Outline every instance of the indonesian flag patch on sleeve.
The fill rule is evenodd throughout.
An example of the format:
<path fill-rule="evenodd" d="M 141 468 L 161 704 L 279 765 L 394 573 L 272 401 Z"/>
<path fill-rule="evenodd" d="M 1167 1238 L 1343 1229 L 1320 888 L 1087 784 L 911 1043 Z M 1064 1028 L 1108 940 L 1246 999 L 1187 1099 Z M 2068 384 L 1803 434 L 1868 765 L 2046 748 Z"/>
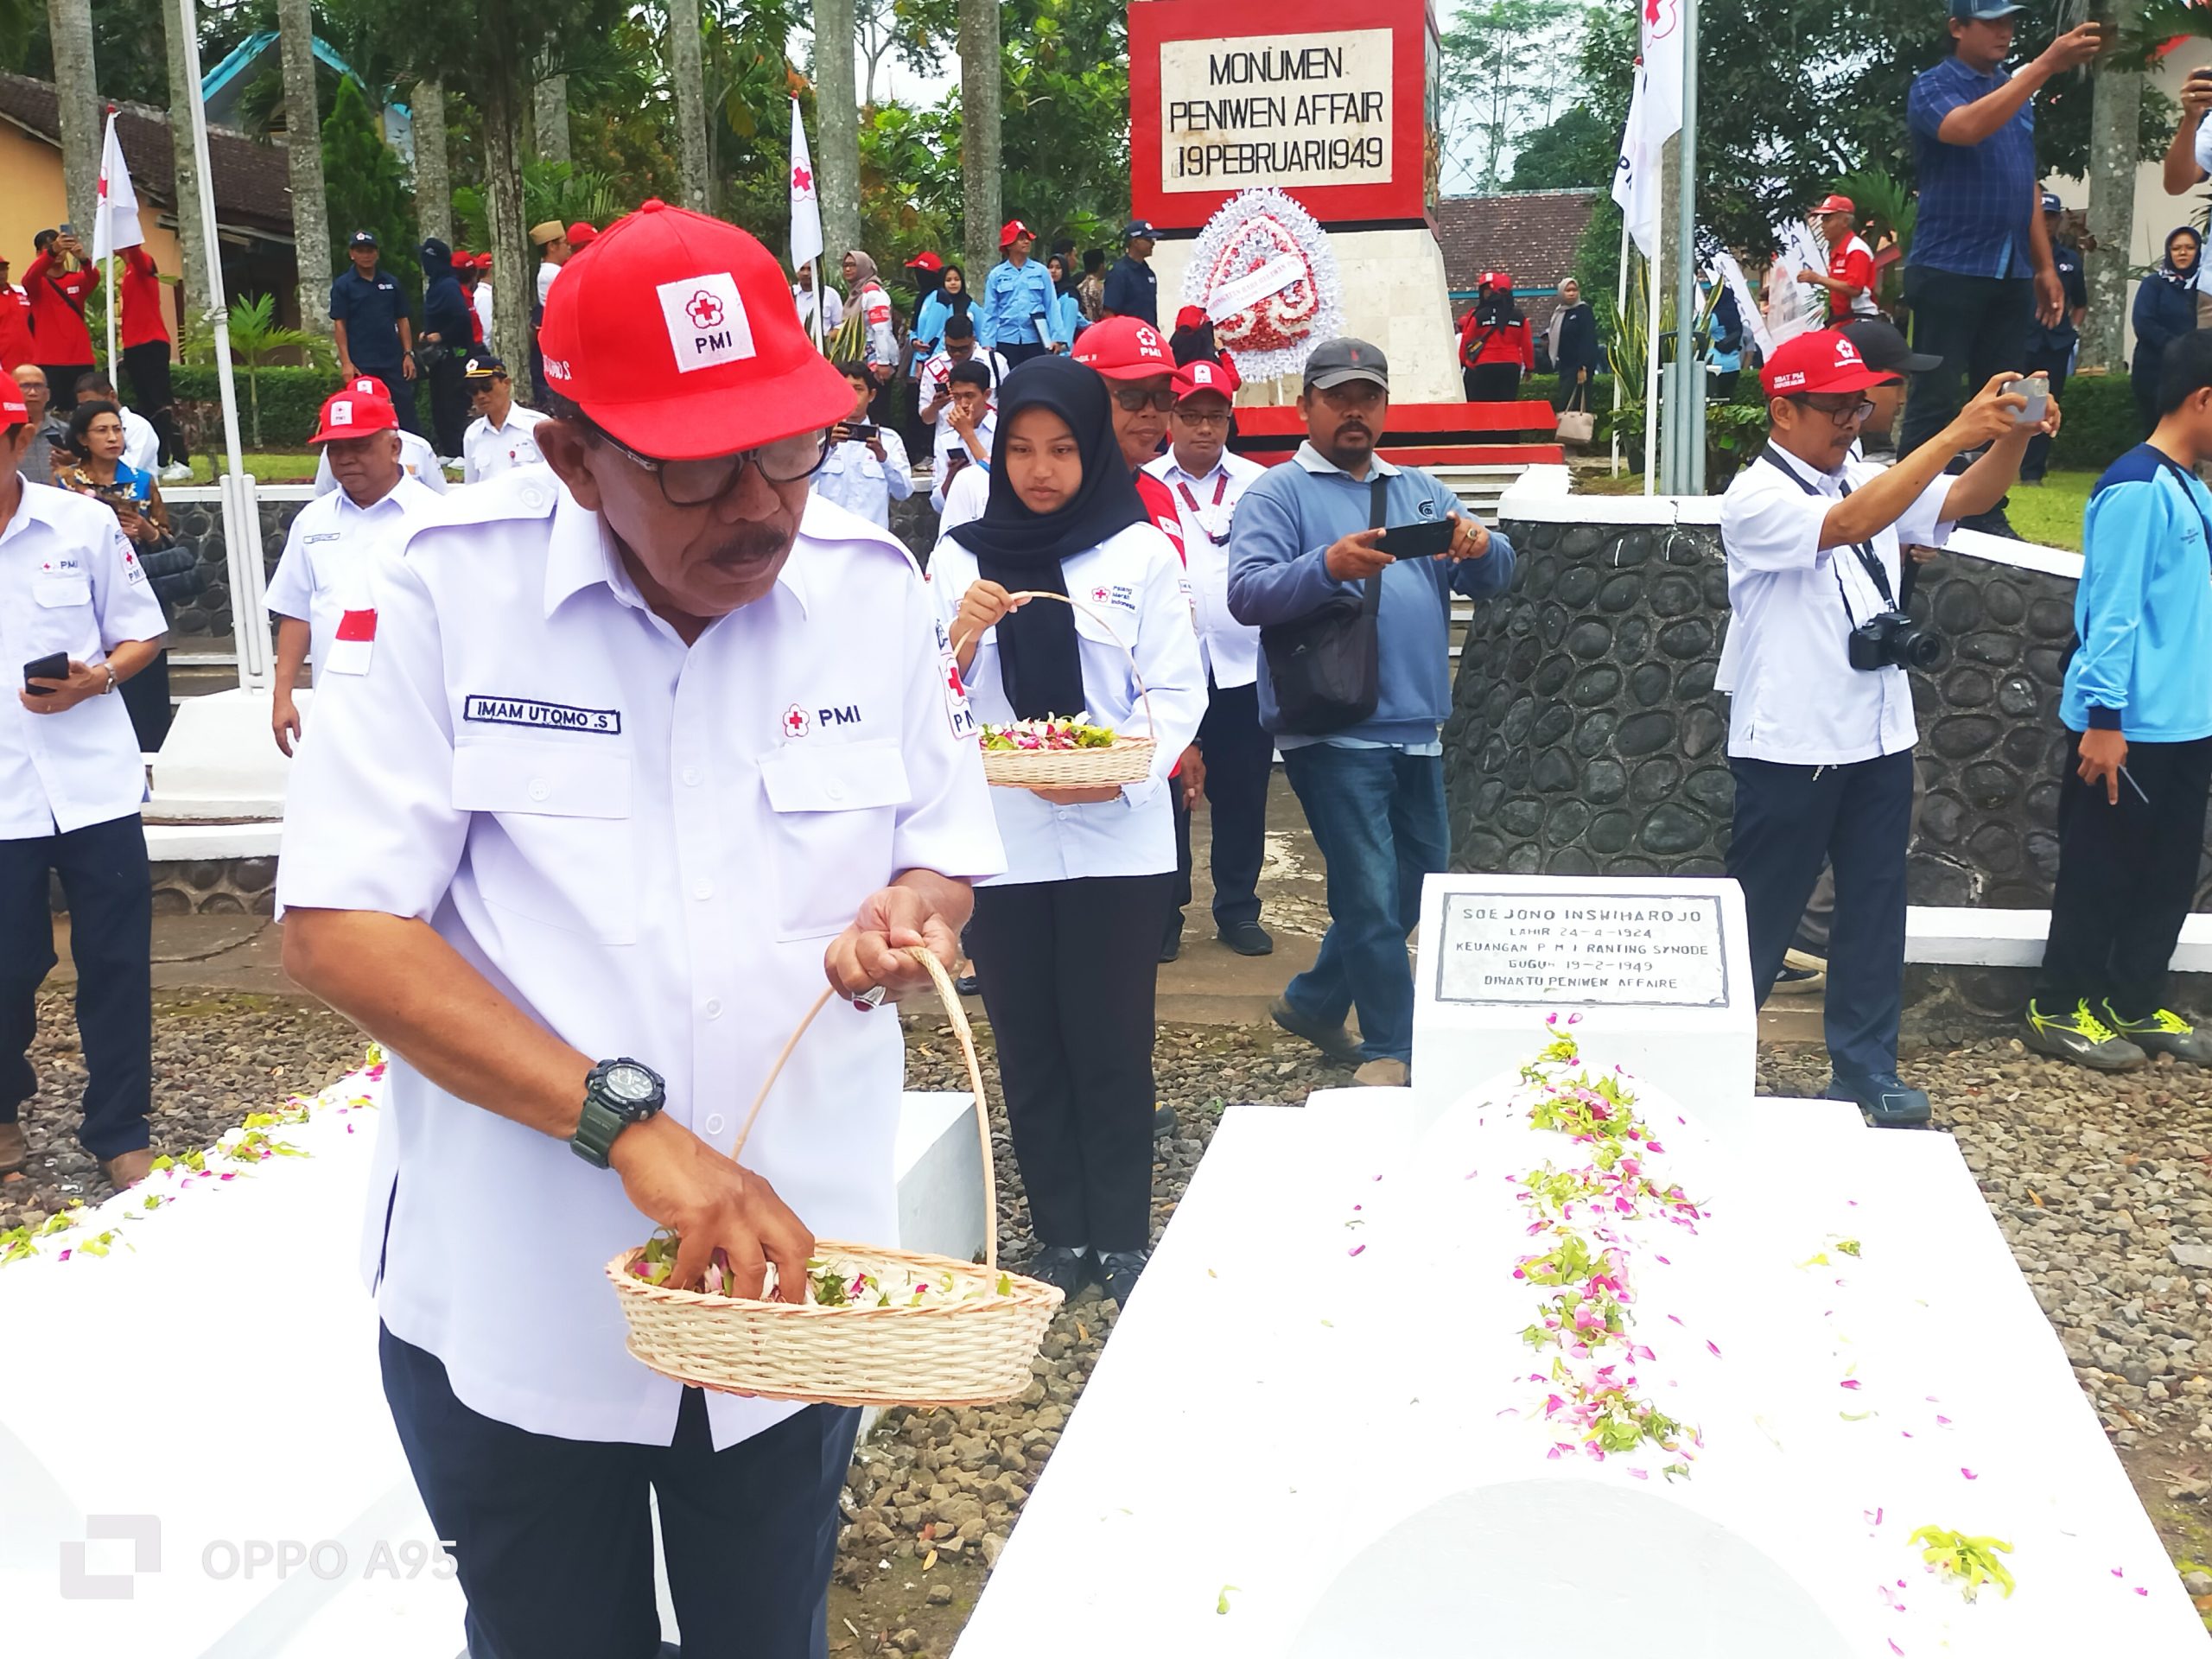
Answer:
<path fill-rule="evenodd" d="M 318 665 L 326 672 L 362 675 L 369 671 L 376 635 L 378 614 L 374 608 L 349 609 L 341 613 L 327 662 Z"/>

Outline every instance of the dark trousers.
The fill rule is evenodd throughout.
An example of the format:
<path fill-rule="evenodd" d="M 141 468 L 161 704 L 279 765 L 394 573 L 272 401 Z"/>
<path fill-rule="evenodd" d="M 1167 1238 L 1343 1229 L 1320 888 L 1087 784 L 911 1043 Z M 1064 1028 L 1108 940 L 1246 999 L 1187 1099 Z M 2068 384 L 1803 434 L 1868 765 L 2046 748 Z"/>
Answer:
<path fill-rule="evenodd" d="M 1290 980 L 1283 995 L 1297 1013 L 1327 1027 L 1340 1026 L 1351 1008 L 1357 1008 L 1363 1058 L 1410 1061 L 1414 988 L 1405 943 L 1418 925 L 1424 876 L 1445 870 L 1448 845 L 1440 757 L 1410 755 L 1394 748 L 1357 748 L 1315 743 L 1285 750 L 1285 769 L 1325 861 L 1330 925 L 1313 968 Z"/>
<path fill-rule="evenodd" d="M 123 347 L 124 369 L 130 385 L 135 409 L 153 426 L 160 441 L 159 461 L 162 466 L 189 461 L 189 454 L 175 419 L 171 379 L 171 346 L 165 340 Z"/>
<path fill-rule="evenodd" d="M 440 1538 L 450 1541 L 467 1602 L 467 1659 L 652 1659 L 659 1650 L 648 1489 L 658 1501 L 664 1560 L 685 1652 L 709 1659 L 823 1659 L 828 1591 L 839 1523 L 838 1498 L 851 1460 L 858 1410 L 817 1405 L 720 1452 L 713 1449 L 702 1391 L 686 1389 L 671 1446 L 571 1440 L 531 1433 L 477 1414 L 456 1399 L 442 1362 L 384 1329 L 379 1342 L 384 1389 L 416 1484 Z"/>
<path fill-rule="evenodd" d="M 96 365 L 90 362 L 72 365 L 39 364 L 47 378 L 50 391 L 50 407 L 65 420 L 74 406 L 74 390 L 79 378 L 93 372 Z"/>
<path fill-rule="evenodd" d="M 2050 393 L 2055 398 L 2061 395 L 2066 384 L 2073 349 L 2069 346 L 2031 346 L 2024 355 L 2022 367 L 2024 374 L 2044 373 L 2048 376 Z M 2039 481 L 2047 472 L 2052 440 L 2049 435 L 2039 434 L 2029 441 L 2023 459 L 2020 474 L 2023 481 Z"/>
<path fill-rule="evenodd" d="M 28 1054 L 35 1032 L 35 992 L 55 963 L 48 873 L 59 875 L 70 916 L 72 958 L 77 970 L 76 1016 L 87 1077 L 79 1143 L 96 1158 L 109 1159 L 149 1145 L 147 1116 L 150 1102 L 150 877 L 142 822 L 136 812 L 101 823 L 40 837 L 0 840 L 0 1122 L 14 1123 L 37 1086 Z"/>
<path fill-rule="evenodd" d="M 387 363 L 372 363 L 356 357 L 355 366 L 361 374 L 372 376 L 383 381 L 393 399 L 399 424 L 403 429 L 422 435 L 419 413 L 416 406 L 414 383 L 404 377 L 401 363 L 396 359 Z"/>
<path fill-rule="evenodd" d="M 1516 398 L 1522 368 L 1516 363 L 1486 363 L 1463 367 L 1463 385 L 1468 402 L 1494 402 L 1512 401 Z"/>
<path fill-rule="evenodd" d="M 2107 1000 L 2122 1018 L 2139 1020 L 2164 1007 L 2168 969 L 2184 920 L 2191 910 L 2203 850 L 2208 792 L 2212 791 L 2212 737 L 2180 743 L 2130 743 L 2116 806 L 2108 800 L 2103 785 L 2086 785 L 2076 772 L 2081 734 L 2075 734 L 2062 782 L 2057 813 L 2060 849 L 2050 925 L 2036 1000 L 2045 1013 L 2071 1010 L 2077 1001 Z"/>
<path fill-rule="evenodd" d="M 464 436 L 470 419 L 470 397 L 466 381 L 466 359 L 448 352 L 440 352 L 429 370 L 434 441 L 441 458 L 455 458 L 462 454 Z"/>
<path fill-rule="evenodd" d="M 124 703 L 142 753 L 159 752 L 173 721 L 175 710 L 171 701 L 168 650 L 165 646 L 137 673 L 121 683 L 118 690 Z"/>
<path fill-rule="evenodd" d="M 1145 1249 L 1150 1239 L 1153 1157 L 1154 1003 L 1159 953 L 1173 876 L 1165 874 L 979 887 L 969 938 L 997 1051 L 1011 1137 L 1039 1243 L 1109 1252 Z"/>
<path fill-rule="evenodd" d="M 1262 906 L 1255 890 L 1264 856 L 1266 806 L 1274 756 L 1273 739 L 1260 724 L 1256 683 L 1224 689 L 1209 683 L 1209 704 L 1199 731 L 1199 743 L 1205 765 L 1205 792 L 1211 817 L 1210 868 L 1213 886 L 1212 913 L 1217 930 L 1257 921 Z"/>
<path fill-rule="evenodd" d="M 1191 835 L 1193 810 L 1185 802 L 1182 779 L 1179 776 L 1170 780 L 1177 861 L 1166 929 L 1166 936 L 1179 938 L 1185 922 L 1185 912 L 1193 898 L 1192 879 L 1194 866 Z"/>
<path fill-rule="evenodd" d="M 2019 369 L 2024 359 L 2034 305 L 2032 279 L 2026 277 L 1977 277 L 1909 264 L 1904 277 L 1904 299 L 1911 310 L 1911 349 L 1942 359 L 1938 367 L 1913 375 L 1897 448 L 1900 459 L 1935 435 L 1957 414 L 1964 401 L 2000 371 Z"/>
<path fill-rule="evenodd" d="M 1843 766 L 1807 766 L 1732 757 L 1736 792 L 1727 874 L 1744 888 L 1754 996 L 1762 1006 L 1777 978 L 1826 858 L 1834 871 L 1834 906 L 1828 948 L 1824 1035 L 1837 1076 L 1860 1078 L 1894 1072 L 1901 1007 L 1906 905 L 1905 861 L 1912 809 L 1914 763 L 1907 751 Z"/>
<path fill-rule="evenodd" d="M 995 348 L 1005 361 L 1009 370 L 1021 363 L 1034 358 L 1048 354 L 1049 348 L 1039 343 L 1000 344 Z"/>

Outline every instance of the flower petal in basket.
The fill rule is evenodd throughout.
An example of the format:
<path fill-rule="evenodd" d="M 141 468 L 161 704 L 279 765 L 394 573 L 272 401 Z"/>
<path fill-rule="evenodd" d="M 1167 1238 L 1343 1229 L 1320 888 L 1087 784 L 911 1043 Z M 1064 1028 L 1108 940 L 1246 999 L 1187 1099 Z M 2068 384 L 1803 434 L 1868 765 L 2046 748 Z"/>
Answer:
<path fill-rule="evenodd" d="M 983 749 L 982 755 L 986 782 L 995 786 L 1039 789 L 1093 787 L 1142 783 L 1150 774 L 1156 745 L 1152 738 L 1117 735 L 1109 746 L 1059 750 Z"/>

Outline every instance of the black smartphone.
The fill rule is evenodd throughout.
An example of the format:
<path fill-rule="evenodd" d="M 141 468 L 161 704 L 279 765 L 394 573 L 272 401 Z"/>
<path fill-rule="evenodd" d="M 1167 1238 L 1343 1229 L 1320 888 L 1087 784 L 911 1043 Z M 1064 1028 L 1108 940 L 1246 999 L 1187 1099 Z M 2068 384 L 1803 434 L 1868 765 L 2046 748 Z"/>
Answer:
<path fill-rule="evenodd" d="M 54 695 L 50 689 L 34 686 L 29 683 L 33 679 L 67 680 L 69 673 L 69 658 L 67 652 L 58 652 L 25 664 L 23 670 L 27 692 L 33 696 Z"/>
<path fill-rule="evenodd" d="M 846 422 L 844 426 L 847 437 L 852 441 L 865 442 L 874 439 L 879 435 L 880 427 L 874 423 L 860 422 Z"/>
<path fill-rule="evenodd" d="M 1377 546 L 1394 559 L 1414 559 L 1433 556 L 1447 550 L 1451 545 L 1454 525 L 1448 520 L 1426 521 L 1386 528 Z"/>

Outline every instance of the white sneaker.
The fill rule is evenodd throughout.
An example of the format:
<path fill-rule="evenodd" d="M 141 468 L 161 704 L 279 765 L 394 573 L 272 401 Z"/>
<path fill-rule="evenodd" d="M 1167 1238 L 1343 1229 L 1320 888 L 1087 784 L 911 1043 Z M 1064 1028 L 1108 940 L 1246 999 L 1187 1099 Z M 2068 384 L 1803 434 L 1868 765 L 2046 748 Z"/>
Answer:
<path fill-rule="evenodd" d="M 192 467 L 181 462 L 173 462 L 161 469 L 158 477 L 162 481 L 173 482 L 189 480 L 194 475 Z"/>

